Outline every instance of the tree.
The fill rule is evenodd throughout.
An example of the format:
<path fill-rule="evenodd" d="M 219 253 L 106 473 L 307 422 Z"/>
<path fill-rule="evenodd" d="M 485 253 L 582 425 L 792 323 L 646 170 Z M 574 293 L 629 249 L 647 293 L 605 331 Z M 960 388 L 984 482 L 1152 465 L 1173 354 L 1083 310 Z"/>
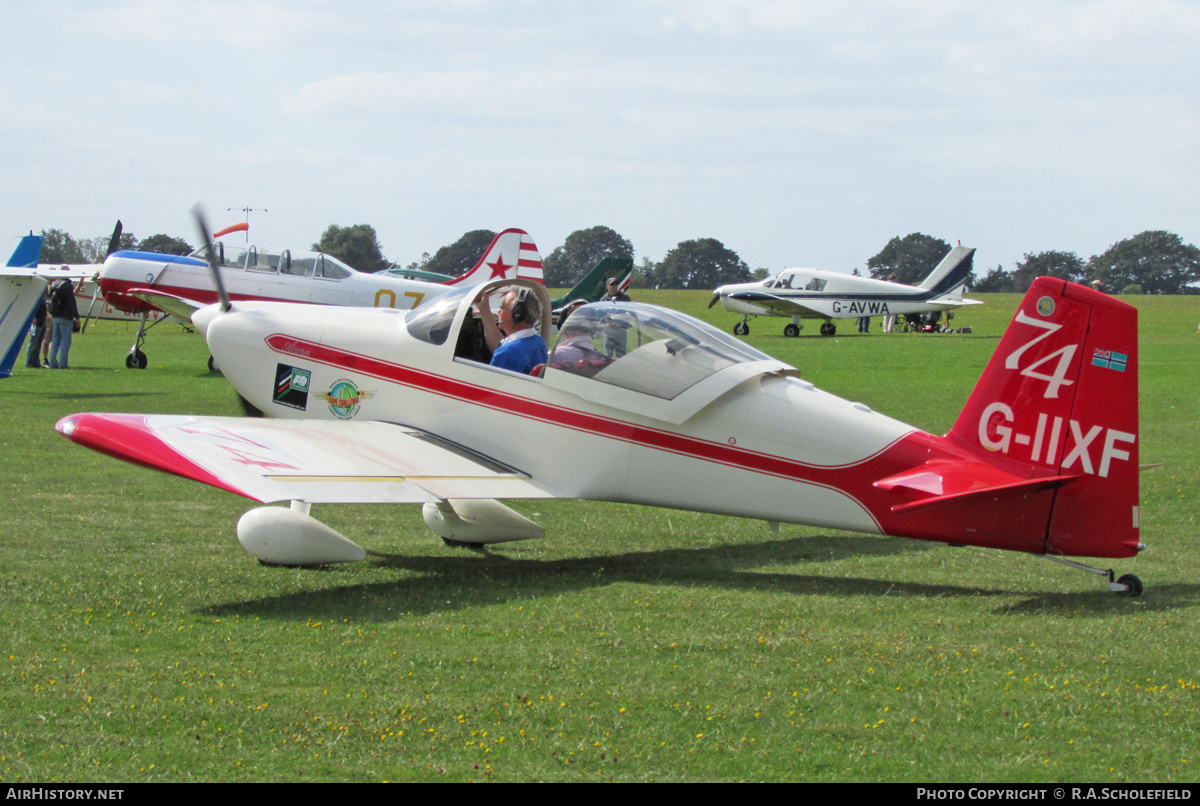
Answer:
<path fill-rule="evenodd" d="M 1190 244 L 1183 243 L 1180 236 L 1164 231 L 1146 231 L 1115 244 L 1102 254 L 1092 257 L 1087 264 L 1087 276 L 1100 280 L 1105 289 L 1113 291 L 1137 284 L 1148 294 L 1186 294 L 1189 283 L 1200 281 L 1200 249 Z"/>
<path fill-rule="evenodd" d="M 632 243 L 607 226 L 595 226 L 588 229 L 577 230 L 568 235 L 563 244 L 552 251 L 543 261 L 545 284 L 551 287 L 572 287 L 591 269 L 606 257 L 634 259 Z"/>
<path fill-rule="evenodd" d="M 1005 270 L 999 265 L 990 271 L 980 280 L 970 287 L 972 291 L 980 293 L 1012 293 L 1015 285 L 1013 274 Z"/>
<path fill-rule="evenodd" d="M 139 241 L 137 248 L 141 251 L 173 255 L 187 255 L 195 250 L 183 239 L 161 234 L 156 234 Z"/>
<path fill-rule="evenodd" d="M 657 264 L 648 257 L 644 257 L 640 265 L 635 266 L 629 286 L 629 288 L 639 289 L 646 288 L 657 288 L 655 280 L 657 268 Z"/>
<path fill-rule="evenodd" d="M 86 263 L 80 245 L 70 234 L 58 229 L 43 230 L 40 233 L 43 240 L 40 262 L 61 264 L 68 263 Z"/>
<path fill-rule="evenodd" d="M 495 232 L 488 230 L 474 230 L 466 233 L 452 244 L 440 248 L 421 268 L 425 270 L 455 276 L 459 276 L 474 267 L 484 255 L 486 250 L 496 236 Z"/>
<path fill-rule="evenodd" d="M 914 285 L 919 284 L 938 264 L 949 253 L 951 246 L 946 241 L 919 233 L 912 233 L 901 238 L 897 236 L 892 238 L 881 252 L 868 260 L 867 265 L 872 277 L 878 279 L 888 279 L 895 273 L 894 281 Z"/>
<path fill-rule="evenodd" d="M 1023 261 L 1018 263 L 1012 277 L 1012 292 L 1023 293 L 1027 291 L 1035 278 L 1042 276 L 1054 277 L 1075 282 L 1082 282 L 1086 280 L 1085 263 L 1074 252 L 1044 251 L 1036 254 L 1026 253 Z"/>
<path fill-rule="evenodd" d="M 748 266 L 737 254 L 723 245 L 720 241 L 708 237 L 681 242 L 666 254 L 654 271 L 654 288 L 710 289 L 729 283 L 749 282 L 751 275 Z"/>
<path fill-rule="evenodd" d="M 366 223 L 347 227 L 331 225 L 326 229 L 319 242 L 312 246 L 313 250 L 335 257 L 358 271 L 371 272 L 386 268 L 390 264 L 383 256 L 374 228 Z"/>

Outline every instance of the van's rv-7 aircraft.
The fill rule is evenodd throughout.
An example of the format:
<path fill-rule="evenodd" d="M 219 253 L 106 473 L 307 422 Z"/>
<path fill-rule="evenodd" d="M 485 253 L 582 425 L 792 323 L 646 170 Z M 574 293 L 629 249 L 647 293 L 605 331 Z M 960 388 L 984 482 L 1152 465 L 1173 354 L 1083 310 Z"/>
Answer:
<path fill-rule="evenodd" d="M 1026 552 L 1106 577 L 1110 591 L 1140 595 L 1141 580 L 1066 557 L 1132 558 L 1143 548 L 1139 536 L 1137 311 L 1132 306 L 1085 287 L 1050 277 L 1035 280 L 952 429 L 944 436 L 935 436 L 815 388 L 794 369 L 699 320 L 668 309 L 639 303 L 593 303 L 579 308 L 566 323 L 592 332 L 591 354 L 563 361 L 565 330 L 544 365 L 525 375 L 488 366 L 475 304 L 478 294 L 525 288 L 541 302 L 540 333 L 549 338 L 549 300 L 542 284 L 524 280 L 490 282 L 480 289 L 456 288 L 409 312 L 227 301 L 205 308 L 194 318 L 236 392 L 275 419 L 82 413 L 62 418 L 56 429 L 74 442 L 125 460 L 209 484 L 264 503 L 290 501 L 290 507 L 260 507 L 244 514 L 236 529 L 243 548 L 266 564 L 311 565 L 366 559 L 367 552 L 309 515 L 313 503 L 420 503 L 428 526 L 450 544 L 473 546 L 545 536 L 542 527 L 495 499 L 571 498 L 658 506 L 788 523 Z M 606 356 L 602 345 L 615 327 L 624 331 L 627 353 Z"/>
<path fill-rule="evenodd" d="M 231 299 L 245 301 L 278 301 L 340 306 L 410 309 L 456 288 L 477 285 L 492 279 L 528 278 L 541 282 L 542 266 L 538 249 L 527 233 L 519 229 L 507 229 L 497 234 L 476 265 L 469 272 L 441 283 L 356 271 L 330 255 L 300 250 L 260 251 L 255 245 L 215 242 L 212 248 Z M 152 311 L 160 310 L 188 322 L 195 311 L 219 299 L 207 258 L 207 247 L 203 246 L 187 257 L 126 250 L 114 252 L 104 262 L 98 280 L 106 302 L 116 308 L 141 317 L 136 339 L 126 359 L 126 367 L 141 369 L 147 367 L 147 356 L 142 350 Z M 219 231 L 214 238 L 246 230 L 244 222 Z M 210 358 L 210 368 L 217 368 Z"/>
<path fill-rule="evenodd" d="M 734 325 L 733 332 L 739 336 L 749 335 L 749 319 L 760 315 L 791 317 L 791 321 L 784 329 L 784 336 L 797 337 L 802 329 L 800 319 L 824 319 L 819 332 L 824 336 L 833 336 L 837 331 L 832 319 L 884 315 L 901 315 L 931 311 L 953 310 L 963 306 L 981 304 L 978 300 L 963 299 L 962 292 L 973 263 L 974 249 L 956 246 L 918 287 L 837 272 L 805 268 L 786 269 L 761 281 L 723 285 L 714 290 L 710 308 L 719 301 L 726 310 L 744 315 L 742 321 Z"/>

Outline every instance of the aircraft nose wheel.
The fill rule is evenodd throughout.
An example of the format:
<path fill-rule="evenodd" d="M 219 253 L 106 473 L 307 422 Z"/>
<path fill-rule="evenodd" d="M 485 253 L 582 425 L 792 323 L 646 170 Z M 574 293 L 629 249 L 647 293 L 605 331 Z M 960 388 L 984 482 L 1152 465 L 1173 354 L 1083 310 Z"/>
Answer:
<path fill-rule="evenodd" d="M 733 334 L 740 336 L 745 336 L 749 334 L 750 330 L 747 322 L 743 321 L 742 322 L 736 323 L 733 329 Z"/>
<path fill-rule="evenodd" d="M 127 356 L 125 362 L 126 367 L 132 369 L 145 369 L 148 364 L 148 360 L 146 354 L 135 347 Z"/>

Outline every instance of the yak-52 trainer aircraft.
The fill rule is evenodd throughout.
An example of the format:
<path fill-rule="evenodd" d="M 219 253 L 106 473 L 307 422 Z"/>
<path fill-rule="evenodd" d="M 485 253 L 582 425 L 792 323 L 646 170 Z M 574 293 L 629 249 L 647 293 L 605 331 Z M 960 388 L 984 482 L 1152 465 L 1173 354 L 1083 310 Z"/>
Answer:
<path fill-rule="evenodd" d="M 1040 278 L 1032 285 L 952 430 L 945 437 L 930 434 L 813 387 L 797 370 L 692 317 L 651 304 L 599 302 L 580 307 L 568 320 L 546 364 L 525 375 L 489 366 L 474 300 L 518 286 L 541 302 L 540 332 L 549 337 L 549 300 L 541 284 L 524 280 L 490 282 L 480 289 L 455 289 L 408 312 L 241 302 L 209 306 L 195 317 L 227 379 L 247 401 L 275 419 L 86 413 L 65 417 L 56 428 L 73 441 L 119 458 L 209 484 L 264 503 L 291 501 L 290 507 L 259 507 L 242 516 L 237 531 L 243 547 L 266 564 L 306 565 L 365 559 L 367 552 L 309 515 L 313 503 L 420 503 L 428 526 L 449 543 L 475 545 L 543 537 L 543 528 L 495 499 L 567 498 L 642 504 L 823 527 L 1027 552 L 1107 577 L 1110 590 L 1137 596 L 1141 581 L 1065 557 L 1133 558 L 1139 551 L 1137 309 L 1104 294 L 1061 280 Z M 624 331 L 627 353 L 607 355 L 602 346 L 615 327 Z"/>
<path fill-rule="evenodd" d="M 254 245 L 226 244 L 218 239 L 211 247 L 215 259 L 225 272 L 225 281 L 230 299 L 284 301 L 326 305 L 408 309 L 456 288 L 477 285 L 492 279 L 522 277 L 541 281 L 542 273 L 540 254 L 527 232 L 509 228 L 498 234 L 473 268 L 461 276 L 439 283 L 357 271 L 329 255 L 299 250 L 261 251 Z M 202 246 L 187 257 L 125 250 L 115 252 L 105 260 L 98 279 L 105 301 L 117 309 L 142 316 L 140 325 L 125 366 L 141 369 L 148 365 L 143 349 L 151 310 L 161 310 L 187 322 L 195 311 L 219 299 L 208 264 L 208 246 Z M 244 222 L 219 231 L 214 238 L 247 229 Z"/>
<path fill-rule="evenodd" d="M 784 329 L 784 336 L 797 337 L 802 327 L 800 319 L 824 319 L 819 332 L 824 336 L 833 336 L 837 331 L 832 319 L 882 315 L 896 315 L 947 310 L 983 303 L 962 297 L 964 285 L 972 268 L 974 249 L 956 246 L 918 287 L 836 272 L 802 268 L 784 270 L 761 281 L 720 286 L 715 290 L 709 308 L 719 301 L 726 310 L 744 315 L 742 321 L 734 326 L 733 333 L 743 336 L 749 334 L 748 319 L 761 315 L 791 317 L 791 321 Z"/>

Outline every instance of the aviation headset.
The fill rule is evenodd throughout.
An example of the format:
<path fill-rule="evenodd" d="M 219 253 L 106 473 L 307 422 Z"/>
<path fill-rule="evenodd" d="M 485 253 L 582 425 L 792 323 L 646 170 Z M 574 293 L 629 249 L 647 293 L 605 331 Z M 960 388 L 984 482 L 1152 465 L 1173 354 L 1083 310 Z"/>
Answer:
<path fill-rule="evenodd" d="M 537 298 L 531 294 L 531 289 L 524 287 L 517 287 L 512 290 L 517 294 L 510 311 L 513 323 L 529 323 L 538 326 L 541 313 Z"/>

